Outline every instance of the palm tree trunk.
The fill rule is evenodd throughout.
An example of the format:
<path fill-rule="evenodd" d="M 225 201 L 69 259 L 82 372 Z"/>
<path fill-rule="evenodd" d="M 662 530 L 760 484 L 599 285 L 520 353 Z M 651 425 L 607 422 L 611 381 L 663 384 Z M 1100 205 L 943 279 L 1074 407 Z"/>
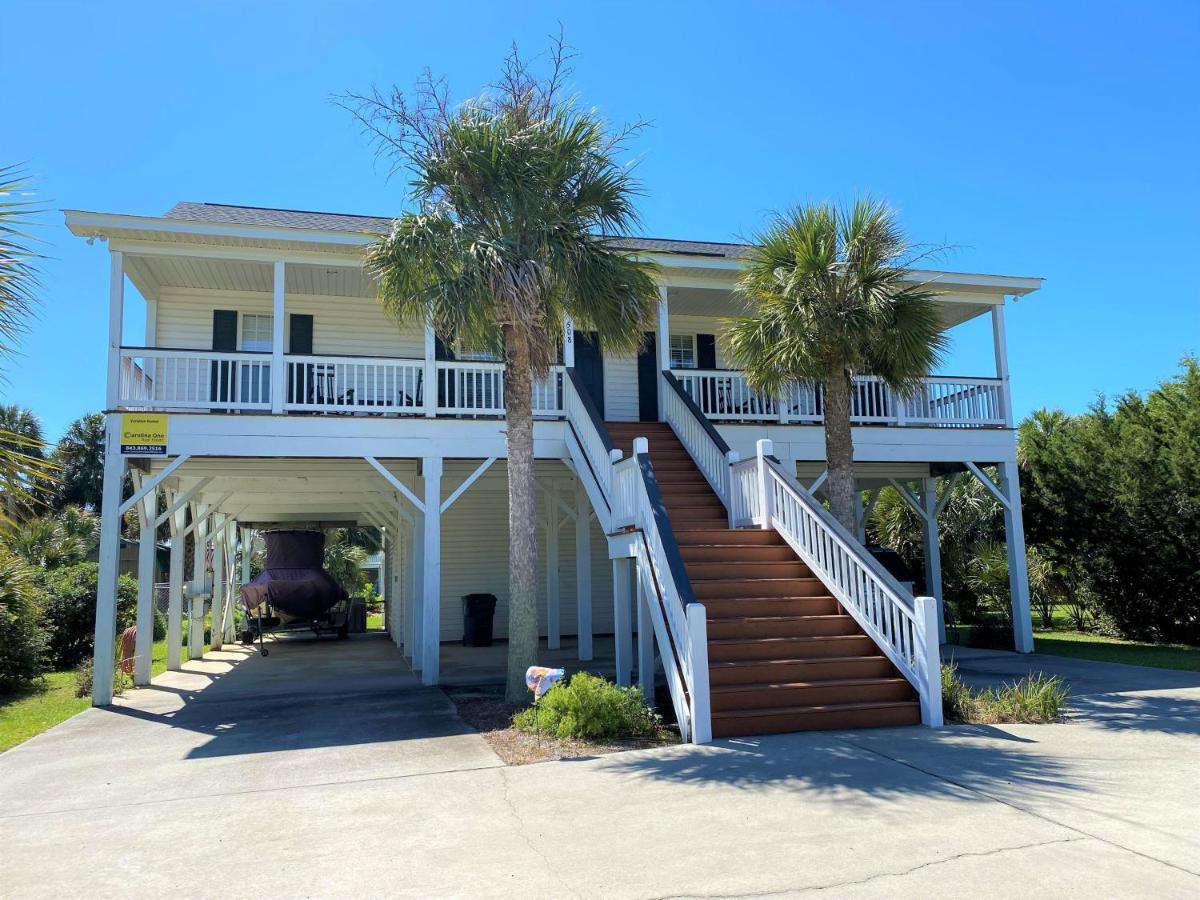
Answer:
<path fill-rule="evenodd" d="M 853 470 L 853 449 L 850 416 L 851 412 L 851 381 L 842 369 L 836 369 L 836 374 L 827 381 L 824 387 L 825 408 L 824 413 L 825 442 L 828 474 L 826 491 L 830 499 L 830 511 L 853 535 L 855 531 L 855 488 Z"/>
<path fill-rule="evenodd" d="M 505 388 L 506 430 L 509 507 L 509 601 L 506 700 L 511 703 L 522 703 L 529 699 L 524 679 L 526 668 L 535 664 L 538 644 L 536 514 L 533 447 L 532 378 L 529 350 L 526 336 L 506 325 L 505 330 Z"/>

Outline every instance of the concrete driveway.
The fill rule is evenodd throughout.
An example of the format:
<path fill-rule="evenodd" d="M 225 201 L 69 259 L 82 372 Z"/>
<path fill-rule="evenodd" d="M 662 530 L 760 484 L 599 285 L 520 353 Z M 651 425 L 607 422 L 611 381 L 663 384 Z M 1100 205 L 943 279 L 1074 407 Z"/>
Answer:
<path fill-rule="evenodd" d="M 980 896 L 1198 896 L 1200 885 L 1200 675 L 999 654 L 959 660 L 963 673 L 986 680 L 1059 664 L 1078 667 L 1080 713 L 1070 723 L 1044 726 L 920 728 L 782 736 L 620 754 L 594 759 L 504 768 L 482 740 L 460 724 L 440 692 L 419 688 L 398 664 L 390 644 L 383 640 L 280 648 L 265 660 L 228 653 L 131 695 L 113 710 L 91 710 L 0 757 L 0 894 L 17 897 L 128 897 L 169 891 L 195 897 L 331 896 L 680 897 L 790 896 L 877 897 Z"/>

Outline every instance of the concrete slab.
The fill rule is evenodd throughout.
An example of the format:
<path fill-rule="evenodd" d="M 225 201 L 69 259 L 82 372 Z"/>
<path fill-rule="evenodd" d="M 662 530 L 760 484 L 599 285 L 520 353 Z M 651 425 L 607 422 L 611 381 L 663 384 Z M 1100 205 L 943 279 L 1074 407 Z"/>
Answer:
<path fill-rule="evenodd" d="M 332 896 L 607 897 L 922 897 L 969 894 L 984 897 L 1192 897 L 1200 893 L 1200 780 L 1196 773 L 1198 735 L 1148 711 L 1138 729 L 1095 714 L 1051 726 L 920 728 L 778 736 L 623 753 L 596 759 L 503 768 L 425 692 L 413 685 L 372 699 L 406 711 L 380 720 L 366 700 L 342 715 L 329 707 L 355 701 L 325 681 L 342 668 L 330 662 L 315 690 L 316 721 L 290 706 L 276 727 L 267 723 L 288 696 L 235 682 L 262 666 L 249 659 L 220 674 L 228 700 L 185 704 L 159 693 L 152 717 L 174 707 L 193 729 L 119 711 L 90 713 L 85 735 L 77 719 L 0 757 L 0 847 L 5 848 L 1 894 L 25 897 L 125 897 L 179 889 L 194 897 Z M 1173 687 L 1105 695 L 1200 705 L 1200 688 Z M 421 737 L 404 737 L 405 722 Z M 429 753 L 411 750 L 426 740 Z"/>

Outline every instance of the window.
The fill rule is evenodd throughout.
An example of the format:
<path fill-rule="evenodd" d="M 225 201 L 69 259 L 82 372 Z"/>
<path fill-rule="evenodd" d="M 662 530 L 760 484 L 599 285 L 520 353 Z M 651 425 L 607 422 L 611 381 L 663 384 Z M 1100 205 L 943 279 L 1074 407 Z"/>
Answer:
<path fill-rule="evenodd" d="M 696 368 L 695 340 L 693 335 L 684 335 L 672 334 L 669 338 L 671 368 L 676 369 Z"/>
<path fill-rule="evenodd" d="M 242 351 L 270 352 L 273 348 L 273 316 L 269 315 L 246 315 L 242 316 Z"/>
<path fill-rule="evenodd" d="M 500 356 L 495 352 L 489 349 L 467 347 L 456 341 L 455 352 L 455 359 L 463 361 L 495 362 L 502 361 Z"/>

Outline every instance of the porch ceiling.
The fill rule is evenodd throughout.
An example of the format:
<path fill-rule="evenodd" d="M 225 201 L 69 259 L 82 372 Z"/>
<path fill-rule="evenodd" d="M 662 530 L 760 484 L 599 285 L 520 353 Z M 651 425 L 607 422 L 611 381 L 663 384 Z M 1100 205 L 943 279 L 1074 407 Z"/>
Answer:
<path fill-rule="evenodd" d="M 182 256 L 140 256 L 131 253 L 126 260 L 126 272 L 143 296 L 157 298 L 163 288 L 230 291 L 270 294 L 273 290 L 273 265 L 266 262 Z M 359 297 L 373 298 L 375 294 L 374 282 L 359 265 L 342 266 L 289 263 L 285 269 L 285 293 L 292 295 Z"/>

